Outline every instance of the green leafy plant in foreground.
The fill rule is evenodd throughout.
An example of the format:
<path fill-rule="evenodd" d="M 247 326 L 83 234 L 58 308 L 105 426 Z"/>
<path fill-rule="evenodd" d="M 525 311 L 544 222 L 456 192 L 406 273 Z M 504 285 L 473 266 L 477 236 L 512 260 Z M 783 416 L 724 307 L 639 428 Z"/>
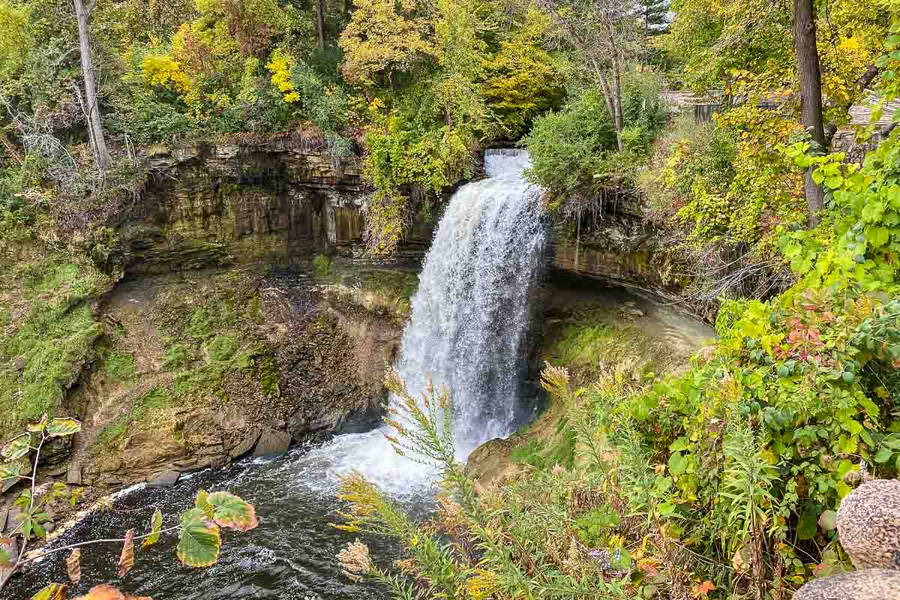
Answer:
<path fill-rule="evenodd" d="M 498 492 L 481 489 L 456 459 L 450 417 L 452 411 L 448 392 L 428 388 L 419 399 L 412 396 L 395 373 L 390 373 L 385 384 L 401 400 L 386 420 L 396 432 L 388 437 L 396 451 L 417 461 L 435 465 L 442 475 L 443 491 L 437 498 L 438 514 L 428 523 L 418 523 L 357 473 L 344 479 L 340 498 L 348 504 L 338 528 L 351 532 L 360 532 L 397 538 L 407 553 L 394 570 L 382 569 L 370 559 L 367 546 L 359 541 L 352 542 L 337 556 L 344 573 L 355 580 L 368 578 L 386 585 L 397 599 L 424 598 L 468 599 L 625 597 L 625 581 L 606 572 L 603 564 L 567 527 L 571 514 L 574 481 L 549 486 L 548 473 L 536 473 L 534 478 Z M 557 385 L 564 370 L 548 368 L 543 379 L 546 389 Z"/>
<path fill-rule="evenodd" d="M 182 563 L 191 567 L 209 567 L 217 562 L 222 545 L 221 528 L 248 532 L 259 525 L 254 507 L 237 496 L 225 491 L 209 493 L 202 490 L 197 493 L 194 506 L 180 514 L 178 524 L 164 528 L 163 513 L 158 509 L 151 515 L 148 532 L 137 536 L 132 528 L 120 539 L 91 540 L 48 549 L 41 549 L 26 555 L 28 544 L 37 538 L 47 539 L 46 524 L 51 518 L 43 509 L 51 494 L 36 494 L 38 466 L 42 449 L 54 439 L 68 437 L 81 431 L 81 422 L 72 418 L 50 418 L 46 415 L 38 422 L 27 426 L 26 430 L 0 446 L 0 483 L 12 480 L 25 480 L 29 485 L 15 501 L 21 512 L 21 523 L 5 538 L 0 538 L 0 566 L 4 574 L 0 581 L 0 590 L 19 569 L 52 554 L 70 551 L 66 564 L 70 580 L 76 585 L 81 579 L 81 548 L 101 543 L 119 542 L 123 544 L 118 566 L 119 577 L 125 577 L 135 564 L 135 541 L 142 540 L 141 550 L 146 550 L 157 543 L 163 534 L 178 532 L 176 555 Z M 130 598 L 111 586 L 103 584 L 94 588 L 80 600 L 126 600 Z M 68 591 L 66 585 L 53 583 L 37 593 L 32 600 L 65 600 Z"/>

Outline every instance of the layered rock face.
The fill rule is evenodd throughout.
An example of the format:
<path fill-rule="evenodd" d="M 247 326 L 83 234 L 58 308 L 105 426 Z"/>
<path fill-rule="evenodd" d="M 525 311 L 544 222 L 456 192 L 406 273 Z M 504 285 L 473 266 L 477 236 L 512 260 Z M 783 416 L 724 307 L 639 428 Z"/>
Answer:
<path fill-rule="evenodd" d="M 553 242 L 553 266 L 563 272 L 596 278 L 605 282 L 648 291 L 660 296 L 678 297 L 690 282 L 684 275 L 687 270 L 661 234 L 644 216 L 640 199 L 633 193 L 622 191 L 608 194 L 598 200 L 597 210 L 585 211 L 569 216 L 556 225 Z"/>
<path fill-rule="evenodd" d="M 229 144 L 183 147 L 172 151 L 158 149 L 148 159 L 152 175 L 150 183 L 128 224 L 122 228 L 132 274 L 159 273 L 262 261 L 280 264 L 301 260 L 320 252 L 354 253 L 362 240 L 363 226 L 360 208 L 365 197 L 359 166 L 353 161 L 337 164 L 325 155 L 306 151 L 302 145 L 284 139 L 261 144 Z"/>

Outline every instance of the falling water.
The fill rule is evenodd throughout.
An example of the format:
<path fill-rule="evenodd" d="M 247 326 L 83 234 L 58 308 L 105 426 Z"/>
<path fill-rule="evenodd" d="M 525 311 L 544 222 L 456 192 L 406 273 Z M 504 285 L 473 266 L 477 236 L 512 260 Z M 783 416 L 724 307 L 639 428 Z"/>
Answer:
<path fill-rule="evenodd" d="M 441 221 L 421 273 L 418 293 L 413 300 L 411 320 L 404 334 L 401 355 L 396 367 L 411 391 L 422 392 L 430 376 L 436 385 L 447 385 L 454 402 L 454 432 L 460 452 L 465 455 L 484 441 L 509 434 L 515 422 L 519 405 L 531 292 L 542 263 L 545 237 L 537 191 L 524 180 L 523 171 L 528 165 L 528 154 L 522 151 L 489 151 L 484 158 L 488 178 L 464 186 L 453 196 Z"/>
<path fill-rule="evenodd" d="M 526 151 L 498 150 L 485 153 L 486 178 L 463 186 L 453 196 L 441 220 L 432 245 L 426 258 L 396 367 L 414 398 L 425 392 L 429 379 L 436 386 L 446 386 L 453 399 L 453 426 L 459 459 L 464 460 L 471 450 L 487 440 L 510 435 L 522 414 L 521 391 L 526 354 L 525 341 L 530 314 L 530 300 L 543 263 L 546 235 L 537 189 L 525 180 L 523 173 L 530 163 Z M 345 435 L 310 453 L 309 458 L 335 475 L 355 470 L 393 492 L 404 492 L 429 479 L 432 470 L 397 455 L 386 441 L 383 429 L 363 434 Z"/>

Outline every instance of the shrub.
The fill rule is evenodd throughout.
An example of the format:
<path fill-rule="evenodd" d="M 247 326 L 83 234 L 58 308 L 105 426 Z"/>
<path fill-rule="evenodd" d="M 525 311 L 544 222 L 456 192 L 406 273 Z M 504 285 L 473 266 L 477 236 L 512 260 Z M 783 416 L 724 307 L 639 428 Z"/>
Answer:
<path fill-rule="evenodd" d="M 332 272 L 332 262 L 330 257 L 324 254 L 317 254 L 313 259 L 312 264 L 313 268 L 313 272 L 317 277 L 321 277 L 323 278 L 329 276 Z"/>
<path fill-rule="evenodd" d="M 615 131 L 601 90 L 595 87 L 585 89 L 573 97 L 560 111 L 548 114 L 537 119 L 532 130 L 522 142 L 528 149 L 532 160 L 530 176 L 534 181 L 553 194 L 564 197 L 592 197 L 610 184 L 619 185 L 630 182 L 636 175 L 638 166 L 645 161 L 651 144 L 666 122 L 668 114 L 659 99 L 659 82 L 648 74 L 632 75 L 624 79 L 622 104 L 624 127 L 622 134 L 625 150 L 617 153 Z"/>

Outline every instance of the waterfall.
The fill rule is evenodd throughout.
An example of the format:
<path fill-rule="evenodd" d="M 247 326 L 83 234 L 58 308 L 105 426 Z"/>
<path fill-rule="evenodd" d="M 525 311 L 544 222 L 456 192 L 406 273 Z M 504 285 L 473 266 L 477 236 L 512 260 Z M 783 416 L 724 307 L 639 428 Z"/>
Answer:
<path fill-rule="evenodd" d="M 424 391 L 429 376 L 436 386 L 448 386 L 454 403 L 454 431 L 460 455 L 465 456 L 480 443 L 510 434 L 517 416 L 526 350 L 523 343 L 528 329 L 530 297 L 542 264 L 545 236 L 537 190 L 524 181 L 523 172 L 528 165 L 528 155 L 523 151 L 488 151 L 485 156 L 486 179 L 465 185 L 452 197 L 441 221 L 424 264 L 396 368 L 413 393 Z"/>
<path fill-rule="evenodd" d="M 525 180 L 523 173 L 530 163 L 526 151 L 496 150 L 485 153 L 486 178 L 463 186 L 450 199 L 423 265 L 418 290 L 413 299 L 410 320 L 405 331 L 396 368 L 414 397 L 419 397 L 430 381 L 437 387 L 446 385 L 453 399 L 453 425 L 459 459 L 464 460 L 475 447 L 489 439 L 510 435 L 522 416 L 521 387 L 527 360 L 525 341 L 529 324 L 531 299 L 543 265 L 546 235 L 537 189 Z M 429 470 L 395 453 L 385 439 L 383 429 L 372 432 L 339 436 L 332 443 L 311 453 L 317 461 L 326 460 L 328 470 L 340 474 L 354 469 L 393 492 L 407 491 L 413 483 L 428 480 Z"/>

